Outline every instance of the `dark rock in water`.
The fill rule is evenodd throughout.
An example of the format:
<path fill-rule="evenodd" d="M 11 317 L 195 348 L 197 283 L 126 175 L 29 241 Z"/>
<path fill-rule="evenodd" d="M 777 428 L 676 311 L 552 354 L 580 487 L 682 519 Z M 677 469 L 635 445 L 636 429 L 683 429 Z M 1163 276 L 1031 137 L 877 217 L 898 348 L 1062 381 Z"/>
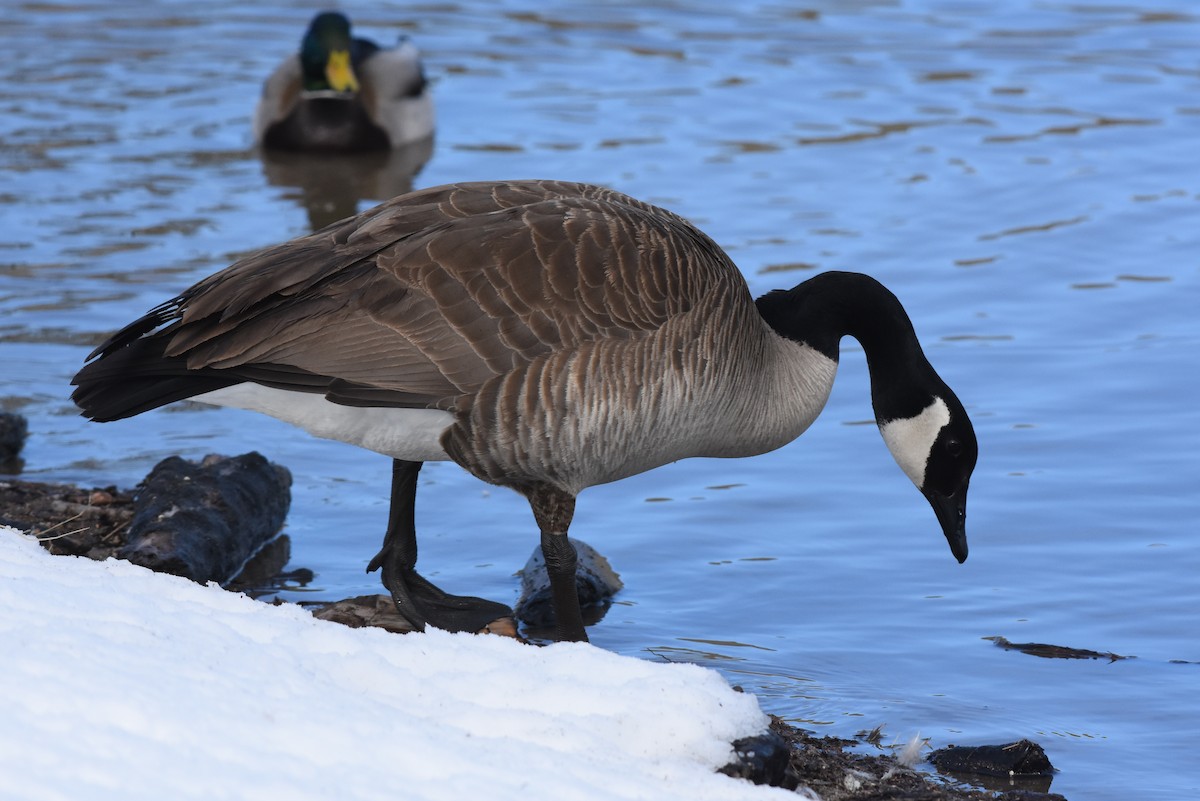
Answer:
<path fill-rule="evenodd" d="M 950 747 L 936 750 L 927 757 L 939 772 L 1002 794 L 1003 801 L 1054 801 L 1063 797 L 1049 792 L 1055 771 L 1041 746 L 1027 739 L 1004 745 L 989 745 L 970 747 Z"/>
<path fill-rule="evenodd" d="M 235 576 L 252 556 L 280 530 L 290 504 L 291 475 L 285 468 L 272 464 L 256 452 L 230 458 L 211 455 L 198 464 L 175 456 L 162 460 L 140 484 L 135 496 L 135 508 L 127 542 L 117 556 L 159 572 L 183 576 L 199 582 L 216 581 L 223 584 Z"/>
<path fill-rule="evenodd" d="M 1041 746 L 1029 740 L 1022 740 L 1017 742 L 1001 745 L 987 745 L 971 747 L 950 747 L 937 750 L 931 753 L 928 758 L 939 770 L 954 773 L 965 773 L 1004 777 L 1029 776 L 1052 776 L 1055 770 Z"/>
<path fill-rule="evenodd" d="M 769 730 L 764 734 L 735 741 L 732 745 L 736 756 L 736 760 L 718 770 L 723 774 L 736 778 L 746 779 L 756 784 L 780 787 L 790 790 L 796 789 L 799 783 L 798 778 L 790 766 L 790 746 L 781 735 Z"/>
<path fill-rule="evenodd" d="M 611 603 L 611 599 L 624 585 L 607 560 L 589 545 L 571 537 L 570 542 L 575 546 L 578 556 L 576 582 L 585 624 L 591 625 L 601 619 Z M 515 616 L 531 628 L 548 628 L 554 625 L 553 607 L 549 579 L 541 549 L 537 547 L 521 571 L 521 595 L 515 607 Z"/>
<path fill-rule="evenodd" d="M 19 457 L 28 433 L 27 421 L 22 415 L 6 412 L 0 412 L 0 472 L 11 474 L 19 473 L 23 466 Z"/>

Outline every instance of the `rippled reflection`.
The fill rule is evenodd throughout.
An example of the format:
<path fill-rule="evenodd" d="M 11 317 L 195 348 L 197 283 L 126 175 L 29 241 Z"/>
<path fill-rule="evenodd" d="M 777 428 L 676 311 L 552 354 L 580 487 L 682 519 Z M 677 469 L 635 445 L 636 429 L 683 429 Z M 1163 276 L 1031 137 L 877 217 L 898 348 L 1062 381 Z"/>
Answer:
<path fill-rule="evenodd" d="M 360 211 L 360 201 L 382 201 L 412 190 L 414 179 L 433 154 L 434 140 L 430 138 L 398 149 L 355 154 L 315 154 L 268 150 L 260 151 L 264 175 L 271 186 L 296 188 L 296 193 L 285 193 L 285 197 L 295 200 L 305 210 L 310 227 L 315 230 Z"/>

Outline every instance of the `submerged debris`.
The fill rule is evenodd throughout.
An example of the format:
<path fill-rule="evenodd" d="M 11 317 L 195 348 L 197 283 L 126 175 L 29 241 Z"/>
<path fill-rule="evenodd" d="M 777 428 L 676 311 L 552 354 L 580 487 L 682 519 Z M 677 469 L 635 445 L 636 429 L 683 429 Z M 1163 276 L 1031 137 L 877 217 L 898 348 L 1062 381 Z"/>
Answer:
<path fill-rule="evenodd" d="M 1080 659 L 1102 659 L 1112 661 L 1136 658 L 1132 656 L 1125 656 L 1109 652 L 1103 652 L 1039 643 L 1014 643 L 1001 636 L 991 636 L 982 638 L 992 641 L 998 646 L 1007 650 L 1017 650 L 1030 655 L 1045 658 Z"/>

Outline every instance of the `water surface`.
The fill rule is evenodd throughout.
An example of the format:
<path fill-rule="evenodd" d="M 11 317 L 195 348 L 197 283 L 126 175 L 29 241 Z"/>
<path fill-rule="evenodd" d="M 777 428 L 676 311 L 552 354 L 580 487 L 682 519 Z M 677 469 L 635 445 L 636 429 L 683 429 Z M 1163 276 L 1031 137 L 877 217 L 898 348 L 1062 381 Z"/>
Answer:
<path fill-rule="evenodd" d="M 981 452 L 968 515 L 971 559 L 956 565 L 925 502 L 893 464 L 872 425 L 862 353 L 847 339 L 838 382 L 824 415 L 799 442 L 754 460 L 690 460 L 583 494 L 572 532 L 607 554 L 627 586 L 591 637 L 598 646 L 647 658 L 702 662 L 762 697 L 765 708 L 808 728 L 845 736 L 883 724 L 885 744 L 921 733 L 934 747 L 1037 739 L 1060 770 L 1051 788 L 1073 799 L 1184 799 L 1200 793 L 1193 743 L 1200 719 L 1200 406 L 1200 166 L 1200 15 L 1188 0 L 1117 4 L 1052 2 L 702 2 L 346 4 L 363 32 L 384 40 L 411 34 L 426 53 L 440 121 L 433 154 L 319 170 L 259 158 L 249 145 L 249 119 L 262 77 L 294 46 L 315 4 L 78 1 L 13 4 L 0 27 L 6 58 L 0 69 L 0 405 L 30 418 L 26 479 L 133 485 L 164 455 L 258 450 L 293 470 L 292 564 L 318 573 L 289 600 L 338 598 L 377 590 L 362 568 L 377 549 L 386 516 L 387 460 L 241 412 L 184 406 L 101 427 L 83 422 L 69 403 L 67 383 L 96 339 L 237 257 L 407 188 L 468 179 L 546 177 L 596 181 L 667 206 L 697 222 L 730 252 L 756 293 L 793 285 L 819 269 L 855 269 L 880 277 L 907 305 L 929 356 L 974 416 Z M 452 590 L 515 601 L 514 573 L 538 541 L 525 501 L 441 463 L 424 470 L 418 511 L 424 569 Z M 1042 659 L 993 646 L 988 635 L 1136 655 L 1118 662 Z"/>

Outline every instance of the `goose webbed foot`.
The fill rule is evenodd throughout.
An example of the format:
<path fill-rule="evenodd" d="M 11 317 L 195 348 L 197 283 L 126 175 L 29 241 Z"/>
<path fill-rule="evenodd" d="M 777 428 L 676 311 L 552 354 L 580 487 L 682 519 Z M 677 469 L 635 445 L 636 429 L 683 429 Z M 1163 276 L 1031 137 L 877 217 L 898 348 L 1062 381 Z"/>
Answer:
<path fill-rule="evenodd" d="M 368 573 L 383 567 L 382 582 L 390 594 L 398 611 L 416 630 L 421 631 L 428 625 L 450 631 L 476 632 L 487 628 L 489 624 L 501 618 L 513 616 L 513 610 L 504 604 L 472 596 L 457 596 L 446 592 L 422 576 L 413 567 L 402 564 L 406 560 L 393 558 L 393 552 L 386 547 L 368 565 Z"/>
<path fill-rule="evenodd" d="M 418 473 L 423 463 L 394 460 L 391 505 L 388 527 L 382 549 L 368 564 L 367 573 L 382 569 L 382 582 L 390 594 L 398 611 L 416 630 L 421 631 L 428 625 L 450 631 L 480 632 L 495 620 L 513 615 L 511 608 L 503 604 L 476 597 L 451 595 L 416 572 L 417 548 L 415 526 L 415 496 Z"/>

